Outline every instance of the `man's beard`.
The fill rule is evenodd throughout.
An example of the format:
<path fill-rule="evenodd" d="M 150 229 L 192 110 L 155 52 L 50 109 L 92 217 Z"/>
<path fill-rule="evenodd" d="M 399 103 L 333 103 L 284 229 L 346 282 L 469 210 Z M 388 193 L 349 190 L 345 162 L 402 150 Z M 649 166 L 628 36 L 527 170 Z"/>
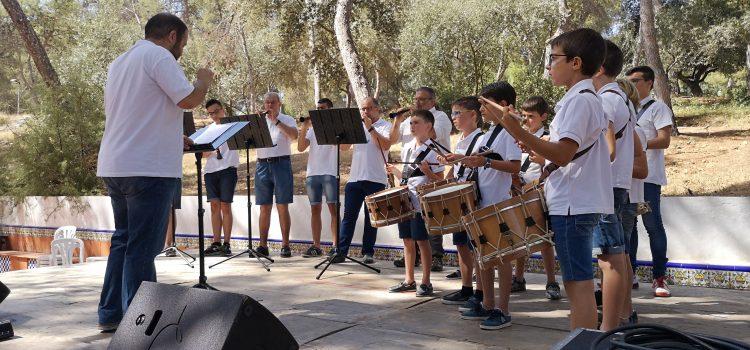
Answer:
<path fill-rule="evenodd" d="M 172 53 L 176 60 L 179 60 L 182 54 L 182 51 L 179 45 L 180 44 L 180 40 L 179 40 L 168 50 Z"/>

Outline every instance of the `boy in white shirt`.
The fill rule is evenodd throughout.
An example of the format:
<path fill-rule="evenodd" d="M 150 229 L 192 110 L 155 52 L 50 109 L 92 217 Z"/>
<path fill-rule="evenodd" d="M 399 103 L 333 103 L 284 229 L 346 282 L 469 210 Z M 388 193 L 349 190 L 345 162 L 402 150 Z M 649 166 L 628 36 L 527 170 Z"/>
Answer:
<path fill-rule="evenodd" d="M 496 113 L 489 113 L 483 105 L 481 109 L 483 119 L 491 123 L 491 127 L 478 141 L 482 150 L 492 151 L 492 154 L 485 156 L 469 156 L 460 163 L 471 168 L 477 168 L 478 174 L 477 178 L 480 201 L 479 207 L 483 208 L 509 199 L 512 180 L 512 174 L 517 173 L 520 169 L 521 150 L 508 132 L 504 130 Z M 483 300 L 481 304 L 477 304 L 461 314 L 462 319 L 477 320 L 483 320 L 480 325 L 480 329 L 491 330 L 501 329 L 511 325 L 511 318 L 509 310 L 510 291 L 512 282 L 512 266 L 508 263 L 498 265 L 500 296 L 496 303 L 494 291 L 494 285 L 495 267 L 490 267 L 480 271 L 476 282 L 482 284 Z M 484 99 L 503 106 L 515 104 L 516 93 L 513 87 L 506 82 L 495 82 L 484 87 L 480 95 Z M 456 155 L 451 155 L 448 160 L 454 160 Z M 496 304 L 499 308 L 495 309 Z"/>
<path fill-rule="evenodd" d="M 204 170 L 204 178 L 207 195 L 207 200 L 210 204 L 213 235 L 213 242 L 205 251 L 205 255 L 215 255 L 220 254 L 228 256 L 232 254 L 230 244 L 233 219 L 231 206 L 238 178 L 237 169 L 239 162 L 239 155 L 237 150 L 230 150 L 227 143 L 223 143 L 217 151 L 203 152 L 203 158 L 207 158 Z M 217 127 L 226 114 L 222 102 L 212 99 L 206 102 L 205 107 L 209 116 L 213 121 L 209 128 Z M 221 243 L 221 234 L 224 230 L 224 244 Z"/>
<path fill-rule="evenodd" d="M 313 243 L 302 257 L 317 257 L 323 254 L 320 244 L 322 227 L 321 213 L 322 209 L 322 198 L 324 193 L 331 218 L 330 224 L 332 235 L 333 247 L 329 253 L 331 256 L 335 251 L 337 243 L 337 234 L 336 211 L 338 199 L 338 185 L 336 179 L 338 164 L 336 160 L 336 145 L 319 145 L 312 127 L 311 119 L 307 118 L 302 124 L 299 133 L 302 137 L 298 139 L 298 151 L 302 152 L 310 148 L 307 162 L 306 179 L 306 189 L 311 209 L 311 227 Z M 321 110 L 333 108 L 333 102 L 327 98 L 318 100 L 317 109 Z"/>
<path fill-rule="evenodd" d="M 595 93 L 591 78 L 603 63 L 606 46 L 604 40 L 598 32 L 585 28 L 563 33 L 551 41 L 552 52 L 547 67 L 554 85 L 566 87 L 567 92 L 556 106 L 556 115 L 550 126 L 550 141 L 541 140 L 522 128 L 511 114 L 514 110 L 486 102 L 485 106 L 496 113 L 502 114 L 501 120 L 507 131 L 527 147 L 547 159 L 549 164 L 545 166 L 545 192 L 555 244 L 571 309 L 571 330 L 580 327 L 596 329 L 597 323 L 591 256 L 593 230 L 602 215 L 614 213 L 609 156 L 604 135 L 608 125 L 599 96 Z"/>
<path fill-rule="evenodd" d="M 643 215 L 643 222 L 649 236 L 650 246 L 653 259 L 653 288 L 655 297 L 670 297 L 671 293 L 666 284 L 665 279 L 667 259 L 667 237 L 662 220 L 660 206 L 661 188 L 667 184 L 663 150 L 669 147 L 672 128 L 672 111 L 666 104 L 650 96 L 654 81 L 654 70 L 647 66 L 639 66 L 629 69 L 626 74 L 629 80 L 635 84 L 641 98 L 641 106 L 637 115 L 637 123 L 643 130 L 647 139 L 647 155 L 649 174 L 644 183 L 644 196 L 651 208 L 651 212 Z M 631 246 L 632 250 L 630 256 L 633 268 L 635 268 L 635 260 L 638 244 L 638 236 L 635 231 L 631 236 Z"/>

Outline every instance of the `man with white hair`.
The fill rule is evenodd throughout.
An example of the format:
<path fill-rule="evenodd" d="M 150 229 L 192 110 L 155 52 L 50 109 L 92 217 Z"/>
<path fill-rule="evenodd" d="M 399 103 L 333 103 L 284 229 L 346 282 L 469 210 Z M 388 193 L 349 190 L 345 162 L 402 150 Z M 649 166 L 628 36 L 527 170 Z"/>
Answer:
<path fill-rule="evenodd" d="M 256 205 L 260 205 L 260 242 L 256 251 L 261 255 L 269 256 L 267 240 L 270 226 L 270 219 L 274 197 L 282 235 L 282 245 L 280 256 L 286 258 L 291 257 L 291 251 L 289 245 L 289 237 L 291 222 L 288 204 L 293 202 L 293 179 L 291 163 L 291 142 L 298 137 L 296 122 L 293 117 L 281 113 L 281 103 L 279 94 L 275 92 L 267 92 L 264 97 L 264 109 L 267 113 L 266 122 L 269 129 L 274 147 L 257 149 L 257 159 L 255 177 L 255 187 Z"/>

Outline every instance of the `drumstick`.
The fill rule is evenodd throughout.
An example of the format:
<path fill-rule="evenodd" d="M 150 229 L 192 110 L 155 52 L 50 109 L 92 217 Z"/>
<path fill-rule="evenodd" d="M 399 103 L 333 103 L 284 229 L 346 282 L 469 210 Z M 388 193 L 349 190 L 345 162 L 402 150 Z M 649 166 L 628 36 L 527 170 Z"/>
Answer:
<path fill-rule="evenodd" d="M 411 162 L 393 161 L 389 161 L 386 163 L 391 164 L 408 164 L 415 165 L 419 165 L 422 163 Z M 426 163 L 429 165 L 433 165 L 437 166 L 438 165 L 442 165 L 439 163 L 428 163 L 430 162 Z"/>
<path fill-rule="evenodd" d="M 503 112 L 508 111 L 508 114 L 515 119 L 520 122 L 523 123 L 526 119 L 524 116 L 511 113 L 510 114 L 509 107 L 505 106 L 502 106 L 497 103 L 486 98 L 480 96 L 479 98 L 481 102 L 488 104 L 499 110 Z"/>
<path fill-rule="evenodd" d="M 452 165 L 458 163 L 464 159 L 471 156 L 485 156 L 494 153 L 494 151 L 484 151 L 486 152 L 481 152 L 472 154 L 467 156 L 462 156 L 450 162 L 448 162 L 444 165 Z"/>

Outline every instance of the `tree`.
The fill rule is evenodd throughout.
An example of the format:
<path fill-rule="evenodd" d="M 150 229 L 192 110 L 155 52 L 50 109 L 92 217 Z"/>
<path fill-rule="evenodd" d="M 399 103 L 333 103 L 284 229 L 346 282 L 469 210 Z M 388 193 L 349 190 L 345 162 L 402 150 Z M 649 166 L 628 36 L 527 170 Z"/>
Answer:
<path fill-rule="evenodd" d="M 353 0 L 338 0 L 336 6 L 334 25 L 337 40 L 343 64 L 356 99 L 357 105 L 360 105 L 364 99 L 370 96 L 370 85 L 365 76 L 364 69 L 360 60 L 351 31 L 351 12 Z"/>
<path fill-rule="evenodd" d="M 21 37 L 28 52 L 35 64 L 37 69 L 43 78 L 46 84 L 51 87 L 59 86 L 60 82 L 57 74 L 50 61 L 46 51 L 35 31 L 30 24 L 28 19 L 17 0 L 0 0 L 12 20 L 18 32 Z"/>

